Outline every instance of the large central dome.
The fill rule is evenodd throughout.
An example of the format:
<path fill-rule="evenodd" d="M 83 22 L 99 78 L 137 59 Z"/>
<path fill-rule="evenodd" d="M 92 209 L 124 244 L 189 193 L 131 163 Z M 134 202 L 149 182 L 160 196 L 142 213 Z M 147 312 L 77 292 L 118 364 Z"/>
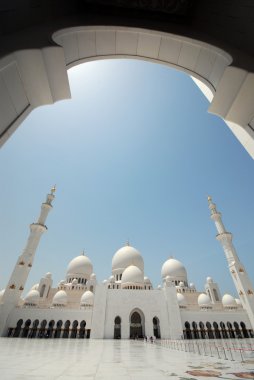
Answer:
<path fill-rule="evenodd" d="M 169 280 L 176 281 L 178 285 L 178 283 L 183 282 L 186 286 L 187 280 L 187 273 L 185 268 L 181 262 L 173 258 L 169 258 L 162 266 L 161 275 L 164 280 L 167 276 L 171 279 Z"/>
<path fill-rule="evenodd" d="M 75 257 L 69 264 L 67 270 L 67 276 L 68 280 L 71 277 L 78 279 L 78 278 L 82 278 L 89 279 L 91 274 L 93 273 L 93 268 L 92 264 L 90 260 L 87 256 L 83 255 L 82 255 Z"/>
<path fill-rule="evenodd" d="M 144 269 L 144 264 L 143 259 L 141 255 L 138 250 L 131 246 L 127 245 L 118 250 L 113 257 L 112 262 L 112 273 L 114 274 L 121 273 L 128 267 L 132 265 L 138 267 L 143 273 Z"/>

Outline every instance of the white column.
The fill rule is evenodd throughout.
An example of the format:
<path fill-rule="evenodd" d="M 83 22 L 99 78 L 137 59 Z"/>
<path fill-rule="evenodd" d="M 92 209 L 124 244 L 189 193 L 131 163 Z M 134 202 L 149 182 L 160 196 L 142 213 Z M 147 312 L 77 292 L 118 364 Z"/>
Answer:
<path fill-rule="evenodd" d="M 209 208 L 211 212 L 211 218 L 215 223 L 216 228 L 218 232 L 216 238 L 221 244 L 225 254 L 230 272 L 237 291 L 243 306 L 247 313 L 251 324 L 254 330 L 254 292 L 253 287 L 246 270 L 243 265 L 240 261 L 232 241 L 233 238 L 231 233 L 226 231 L 221 218 L 221 214 L 216 210 L 216 205 L 212 202 L 212 198 L 208 197 Z"/>
<path fill-rule="evenodd" d="M 19 304 L 20 298 L 25 286 L 29 273 L 33 264 L 35 253 L 42 235 L 47 229 L 45 223 L 47 216 L 49 212 L 53 207 L 51 203 L 54 198 L 55 187 L 53 187 L 50 194 L 47 195 L 46 202 L 42 204 L 40 214 L 37 222 L 30 225 L 30 234 L 28 238 L 27 243 L 21 255 L 19 256 L 15 266 L 9 280 L 2 299 L 2 304 L 1 311 L 2 309 L 0 324 L 0 335 L 4 335 L 6 327 L 5 325 L 9 314 L 13 308 Z"/>

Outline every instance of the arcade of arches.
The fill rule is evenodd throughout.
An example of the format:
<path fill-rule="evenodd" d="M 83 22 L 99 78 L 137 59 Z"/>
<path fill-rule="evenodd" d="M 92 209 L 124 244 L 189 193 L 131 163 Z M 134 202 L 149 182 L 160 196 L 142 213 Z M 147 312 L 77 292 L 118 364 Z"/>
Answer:
<path fill-rule="evenodd" d="M 64 322 L 61 320 L 56 321 L 52 320 L 49 321 L 45 320 L 40 321 L 37 319 L 32 322 L 30 318 L 24 322 L 21 318 L 14 328 L 9 328 L 8 337 L 35 338 L 69 338 L 73 339 L 78 338 L 83 339 L 85 338 L 90 339 L 90 329 L 86 329 L 86 321 L 82 320 L 80 323 L 75 319 L 71 324 L 70 319 Z M 253 338 L 254 336 L 253 331 L 247 329 L 244 322 L 237 323 L 225 322 L 216 323 L 190 322 L 186 321 L 184 325 L 183 338 L 186 339 L 230 339 Z M 141 339 L 145 337 L 144 322 L 144 318 L 143 313 L 135 310 L 130 314 L 130 339 Z M 121 318 L 116 315 L 114 322 L 114 339 L 121 339 Z M 153 317 L 153 330 L 155 338 L 160 338 L 160 323 L 158 317 Z"/>
<path fill-rule="evenodd" d="M 232 323 L 228 322 L 227 323 L 221 322 L 219 324 L 216 322 L 211 323 L 209 322 L 204 323 L 199 321 L 199 323 L 195 322 L 189 323 L 191 322 L 186 321 L 184 325 L 186 329 L 183 331 L 184 339 L 230 339 L 253 338 L 254 336 L 252 330 L 247 330 L 244 322 L 240 322 L 240 326 L 237 322 Z"/>

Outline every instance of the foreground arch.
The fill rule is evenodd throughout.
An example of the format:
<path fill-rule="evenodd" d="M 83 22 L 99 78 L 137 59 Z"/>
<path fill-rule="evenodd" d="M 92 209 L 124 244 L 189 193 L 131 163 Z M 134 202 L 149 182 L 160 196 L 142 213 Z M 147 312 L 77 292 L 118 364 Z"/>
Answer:
<path fill-rule="evenodd" d="M 146 60 L 176 68 L 189 74 L 210 102 L 209 111 L 221 117 L 226 123 L 248 152 L 254 159 L 254 73 L 250 72 L 245 68 L 234 66 L 234 58 L 224 50 L 204 42 L 174 34 L 145 29 L 115 26 L 85 26 L 59 30 L 52 35 L 52 45 L 36 49 L 19 50 L 0 59 L 0 146 L 4 143 L 33 109 L 42 105 L 52 104 L 56 101 L 71 98 L 67 74 L 67 69 L 81 63 L 98 59 L 115 58 L 132 58 Z"/>

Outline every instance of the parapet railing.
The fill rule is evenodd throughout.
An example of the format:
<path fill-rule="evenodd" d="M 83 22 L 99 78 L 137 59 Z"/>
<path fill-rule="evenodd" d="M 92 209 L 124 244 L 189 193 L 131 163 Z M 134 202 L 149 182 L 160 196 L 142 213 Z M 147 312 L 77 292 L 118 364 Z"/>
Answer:
<path fill-rule="evenodd" d="M 231 339 L 225 340 L 216 339 L 214 340 L 156 340 L 155 343 L 169 349 L 193 353 L 198 355 L 205 356 L 215 357 L 219 359 L 234 361 L 238 361 L 242 362 L 254 358 L 254 339 L 249 339 L 235 340 Z"/>

